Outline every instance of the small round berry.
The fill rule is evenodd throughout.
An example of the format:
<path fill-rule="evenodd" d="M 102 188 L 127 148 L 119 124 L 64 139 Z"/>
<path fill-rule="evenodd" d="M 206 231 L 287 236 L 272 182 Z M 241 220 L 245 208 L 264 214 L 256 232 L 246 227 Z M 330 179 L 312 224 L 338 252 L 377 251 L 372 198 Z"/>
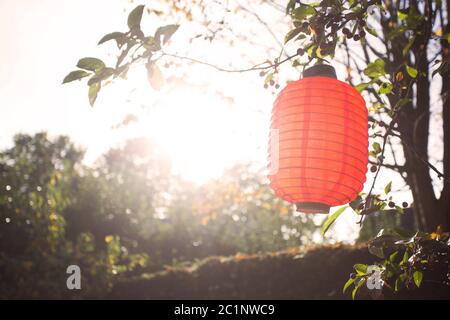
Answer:
<path fill-rule="evenodd" d="M 355 279 L 356 278 L 356 274 L 355 273 L 351 273 L 350 276 L 351 279 Z"/>
<path fill-rule="evenodd" d="M 275 86 L 275 89 L 279 89 L 280 87 L 281 86 L 277 83 Z"/>
<path fill-rule="evenodd" d="M 299 56 L 303 56 L 305 52 L 305 49 L 303 48 L 299 48 L 297 49 L 297 53 Z"/>
<path fill-rule="evenodd" d="M 306 21 L 305 20 L 302 24 L 303 29 L 304 28 L 308 28 L 309 27 L 309 23 Z"/>
<path fill-rule="evenodd" d="M 361 38 L 365 37 L 366 33 L 364 30 L 360 30 L 362 31 L 359 33 L 359 35 Z"/>
<path fill-rule="evenodd" d="M 354 42 L 355 41 L 359 41 L 360 40 L 360 36 L 357 34 L 356 33 L 353 37 Z"/>
<path fill-rule="evenodd" d="M 260 77 L 263 77 L 265 74 L 264 70 L 263 72 L 262 70 L 259 74 Z"/>
<path fill-rule="evenodd" d="M 271 85 L 269 86 L 274 86 L 275 82 L 274 80 L 270 80 L 269 84 Z"/>
<path fill-rule="evenodd" d="M 407 202 L 403 202 L 402 205 L 403 208 L 407 208 L 408 207 L 408 203 Z"/>
<path fill-rule="evenodd" d="M 372 167 L 371 165 L 370 171 L 373 173 L 377 171 L 377 166 L 373 165 Z"/>
<path fill-rule="evenodd" d="M 388 205 L 390 208 L 394 208 L 395 206 L 395 202 L 391 201 L 388 203 Z"/>

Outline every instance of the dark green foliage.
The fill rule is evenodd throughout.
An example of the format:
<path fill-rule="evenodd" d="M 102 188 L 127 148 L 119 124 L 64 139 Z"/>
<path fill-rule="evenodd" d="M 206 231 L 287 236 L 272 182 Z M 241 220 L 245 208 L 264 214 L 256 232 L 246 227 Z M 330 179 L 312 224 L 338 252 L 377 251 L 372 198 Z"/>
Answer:
<path fill-rule="evenodd" d="M 341 245 L 335 246 L 319 246 L 306 249 L 291 249 L 279 252 L 250 255 L 239 254 L 231 257 L 213 257 L 193 263 L 167 269 L 162 272 L 144 275 L 121 281 L 114 287 L 109 298 L 118 299 L 349 299 L 340 289 L 343 285 L 342 280 L 348 275 L 348 271 L 356 261 L 370 262 L 372 259 L 365 246 L 354 247 Z"/>
<path fill-rule="evenodd" d="M 423 283 L 434 286 L 440 292 L 442 291 L 447 292 L 446 298 L 450 298 L 450 233 L 444 233 L 439 229 L 431 234 L 419 233 L 410 236 L 400 231 L 385 232 L 383 229 L 373 240 L 369 241 L 368 247 L 370 252 L 382 260 L 376 263 L 376 267 L 379 272 L 379 279 L 383 280 L 380 290 L 367 290 L 365 284 L 371 280 L 372 273 L 368 269 L 368 265 L 359 263 L 354 265 L 355 276 L 351 276 L 344 286 L 344 291 L 348 288 L 353 286 L 352 298 L 356 298 L 362 289 L 363 295 L 377 297 L 400 292 L 405 289 L 412 290 L 416 290 L 421 287 Z"/>
<path fill-rule="evenodd" d="M 13 147 L 0 153 L 0 298 L 81 298 L 100 297 L 106 295 L 115 282 L 143 272 L 162 270 L 165 265 L 209 256 L 276 250 L 298 245 L 311 238 L 316 226 L 312 221 L 293 214 L 288 206 L 274 197 L 269 188 L 262 183 L 262 175 L 246 166 L 233 167 L 219 180 L 197 187 L 172 175 L 168 159 L 146 139 L 131 140 L 118 149 L 112 149 L 102 156 L 94 167 L 87 167 L 82 163 L 83 151 L 76 148 L 66 136 L 49 139 L 44 132 L 34 136 L 16 135 Z M 72 264 L 80 265 L 82 272 L 82 291 L 70 291 L 66 289 L 66 268 Z M 300 221 L 304 222 L 299 230 Z"/>

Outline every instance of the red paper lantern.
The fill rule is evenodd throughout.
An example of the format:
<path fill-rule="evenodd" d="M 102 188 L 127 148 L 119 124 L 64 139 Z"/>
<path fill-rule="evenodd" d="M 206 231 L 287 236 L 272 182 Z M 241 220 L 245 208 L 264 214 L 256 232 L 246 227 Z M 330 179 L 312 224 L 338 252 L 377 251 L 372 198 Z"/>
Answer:
<path fill-rule="evenodd" d="M 345 204 L 355 199 L 365 183 L 368 160 L 368 113 L 364 100 L 357 90 L 348 84 L 337 80 L 334 68 L 327 65 L 317 65 L 305 71 L 303 79 L 289 83 L 279 94 L 273 106 L 269 148 L 270 168 L 269 178 L 271 186 L 277 196 L 296 205 L 298 211 L 310 213 L 328 213 L 331 207 Z"/>

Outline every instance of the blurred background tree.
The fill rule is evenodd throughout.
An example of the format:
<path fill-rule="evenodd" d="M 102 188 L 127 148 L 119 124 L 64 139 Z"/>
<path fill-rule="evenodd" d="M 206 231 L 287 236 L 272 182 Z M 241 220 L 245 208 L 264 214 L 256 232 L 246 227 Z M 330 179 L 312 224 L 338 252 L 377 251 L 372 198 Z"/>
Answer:
<path fill-rule="evenodd" d="M 32 136 L 22 134 L 15 137 L 14 146 L 0 153 L 0 222 L 0 298 L 64 297 L 73 294 L 64 287 L 66 275 L 64 271 L 71 264 L 78 264 L 83 271 L 81 297 L 96 297 L 104 295 L 118 278 L 148 271 L 162 270 L 164 266 L 214 255 L 225 255 L 277 250 L 310 241 L 317 226 L 311 219 L 293 214 L 289 207 L 277 200 L 261 181 L 261 173 L 247 165 L 239 165 L 226 172 L 222 178 L 198 187 L 172 174 L 164 155 L 157 152 L 150 141 L 144 138 L 130 140 L 121 147 L 110 150 L 98 160 L 92 168 L 82 164 L 83 152 L 66 137 L 48 138 L 44 132 Z"/>

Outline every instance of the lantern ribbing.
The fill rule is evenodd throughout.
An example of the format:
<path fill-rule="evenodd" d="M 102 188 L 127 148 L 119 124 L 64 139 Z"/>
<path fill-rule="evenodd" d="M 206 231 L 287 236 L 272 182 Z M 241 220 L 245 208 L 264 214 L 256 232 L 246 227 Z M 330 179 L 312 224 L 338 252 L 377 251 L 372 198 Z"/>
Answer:
<path fill-rule="evenodd" d="M 274 103 L 272 111 L 271 130 L 277 129 L 277 141 L 273 141 L 275 135 L 270 135 L 269 148 L 269 166 L 273 166 L 276 160 L 278 169 L 269 175 L 270 184 L 277 196 L 285 200 L 296 204 L 299 211 L 314 213 L 328 213 L 330 207 L 342 205 L 354 200 L 363 187 L 366 177 L 368 158 L 368 114 L 364 100 L 357 90 L 345 83 L 335 79 L 334 69 L 330 66 L 322 65 L 308 69 L 303 79 L 289 83 L 279 94 Z"/>

